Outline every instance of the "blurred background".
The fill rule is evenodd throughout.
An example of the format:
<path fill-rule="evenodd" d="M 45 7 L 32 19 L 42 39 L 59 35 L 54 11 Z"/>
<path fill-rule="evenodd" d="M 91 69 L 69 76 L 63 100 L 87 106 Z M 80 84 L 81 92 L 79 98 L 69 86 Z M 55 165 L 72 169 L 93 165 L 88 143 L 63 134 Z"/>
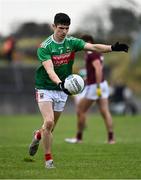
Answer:
<path fill-rule="evenodd" d="M 129 53 L 113 53 L 105 54 L 105 74 L 111 88 L 110 104 L 111 112 L 114 114 L 135 114 L 140 113 L 141 105 L 141 60 L 141 1 L 139 0 L 88 0 L 40 0 L 0 0 L 0 80 L 0 114 L 19 114 L 38 113 L 38 110 L 34 95 L 34 73 L 39 64 L 37 58 L 36 51 L 40 43 L 50 35 L 52 34 L 52 30 L 51 26 L 53 22 L 54 15 L 59 12 L 67 13 L 71 18 L 72 21 L 69 34 L 79 38 L 83 33 L 88 33 L 94 37 L 95 43 L 99 43 L 112 44 L 118 41 L 122 43 L 126 43 L 130 46 Z M 77 54 L 74 66 L 74 73 L 78 73 L 80 69 L 84 68 L 83 52 L 77 53 Z M 72 99 L 70 98 L 65 109 L 65 112 L 71 112 L 74 108 Z"/>

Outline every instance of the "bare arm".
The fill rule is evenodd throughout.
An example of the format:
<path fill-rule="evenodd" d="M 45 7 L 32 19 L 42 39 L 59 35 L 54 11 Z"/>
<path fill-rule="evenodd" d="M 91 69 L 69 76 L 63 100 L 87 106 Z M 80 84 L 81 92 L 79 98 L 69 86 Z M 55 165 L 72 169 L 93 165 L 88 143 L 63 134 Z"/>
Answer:
<path fill-rule="evenodd" d="M 129 48 L 127 44 L 124 44 L 117 42 L 115 44 L 111 45 L 97 44 L 86 43 L 84 47 L 84 50 L 97 51 L 97 52 L 106 53 L 113 51 L 121 51 L 128 52 L 128 50 Z"/>
<path fill-rule="evenodd" d="M 86 43 L 84 49 L 85 50 L 95 51 L 103 53 L 111 52 L 111 50 L 112 52 L 111 45 L 97 44 Z"/>
<path fill-rule="evenodd" d="M 42 63 L 46 71 L 50 78 L 54 83 L 59 84 L 61 81 L 57 74 L 55 73 L 54 68 L 52 61 L 53 60 L 48 60 L 46 61 L 45 61 Z"/>
<path fill-rule="evenodd" d="M 95 69 L 96 75 L 96 83 L 99 84 L 100 84 L 100 83 L 102 79 L 102 66 L 99 60 L 95 60 L 95 62 L 94 60 L 92 64 Z"/>
<path fill-rule="evenodd" d="M 54 68 L 52 61 L 53 60 L 48 60 L 46 61 L 45 61 L 42 63 L 46 71 L 49 76 L 50 79 L 60 87 L 60 91 L 61 90 L 68 95 L 72 95 L 71 94 L 68 90 L 64 88 L 64 81 L 61 81 L 57 74 L 55 73 Z"/>

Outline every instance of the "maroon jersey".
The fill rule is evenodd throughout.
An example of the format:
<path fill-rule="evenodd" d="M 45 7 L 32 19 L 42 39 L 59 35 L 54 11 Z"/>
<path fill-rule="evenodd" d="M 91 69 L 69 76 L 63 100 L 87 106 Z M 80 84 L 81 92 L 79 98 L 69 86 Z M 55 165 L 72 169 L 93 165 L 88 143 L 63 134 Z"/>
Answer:
<path fill-rule="evenodd" d="M 96 78 L 95 69 L 93 65 L 92 64 L 93 61 L 98 60 L 99 60 L 103 67 L 103 62 L 104 58 L 102 54 L 98 52 L 95 51 L 93 52 L 88 51 L 86 54 L 85 60 L 86 62 L 87 78 L 86 82 L 87 84 L 88 85 L 96 83 Z M 102 82 L 104 81 L 104 73 L 103 71 L 101 83 Z"/>

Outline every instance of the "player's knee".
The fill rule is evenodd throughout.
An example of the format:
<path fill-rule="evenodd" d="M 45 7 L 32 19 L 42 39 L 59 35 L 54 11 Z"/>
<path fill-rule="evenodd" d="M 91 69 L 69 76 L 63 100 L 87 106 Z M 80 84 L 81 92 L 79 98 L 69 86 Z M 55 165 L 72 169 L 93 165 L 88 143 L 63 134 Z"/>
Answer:
<path fill-rule="evenodd" d="M 53 126 L 54 126 L 54 122 L 50 120 L 49 120 L 44 123 L 43 128 L 48 130 L 52 130 Z"/>
<path fill-rule="evenodd" d="M 101 115 L 102 113 L 103 115 L 107 113 L 107 109 L 103 108 L 100 108 Z"/>
<path fill-rule="evenodd" d="M 76 110 L 76 111 L 78 115 L 82 113 L 83 113 L 83 111 L 82 107 L 78 106 Z"/>
<path fill-rule="evenodd" d="M 85 115 L 85 111 L 82 110 L 84 109 L 78 108 L 77 111 L 77 115 L 78 117 L 83 116 Z"/>

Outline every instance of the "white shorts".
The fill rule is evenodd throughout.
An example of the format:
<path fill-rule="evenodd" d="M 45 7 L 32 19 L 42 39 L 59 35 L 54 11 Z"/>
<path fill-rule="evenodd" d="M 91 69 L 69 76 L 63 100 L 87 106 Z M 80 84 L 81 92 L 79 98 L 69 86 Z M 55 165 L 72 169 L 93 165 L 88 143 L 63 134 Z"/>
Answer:
<path fill-rule="evenodd" d="M 49 90 L 36 89 L 36 98 L 37 102 L 44 102 L 48 101 L 53 102 L 53 110 L 55 111 L 59 111 L 59 112 L 63 111 L 68 97 L 68 95 L 66 95 L 63 91 Z"/>
<path fill-rule="evenodd" d="M 79 94 L 74 97 L 76 99 L 76 103 L 78 103 L 80 99 L 85 98 L 92 100 L 96 100 L 99 99 L 99 98 L 96 93 L 97 84 L 96 86 L 96 84 L 92 84 L 90 85 L 86 85 L 82 93 Z M 101 91 L 102 89 L 102 94 L 100 98 L 108 98 L 109 96 L 109 87 L 107 81 L 103 81 L 105 82 L 100 83 Z"/>

